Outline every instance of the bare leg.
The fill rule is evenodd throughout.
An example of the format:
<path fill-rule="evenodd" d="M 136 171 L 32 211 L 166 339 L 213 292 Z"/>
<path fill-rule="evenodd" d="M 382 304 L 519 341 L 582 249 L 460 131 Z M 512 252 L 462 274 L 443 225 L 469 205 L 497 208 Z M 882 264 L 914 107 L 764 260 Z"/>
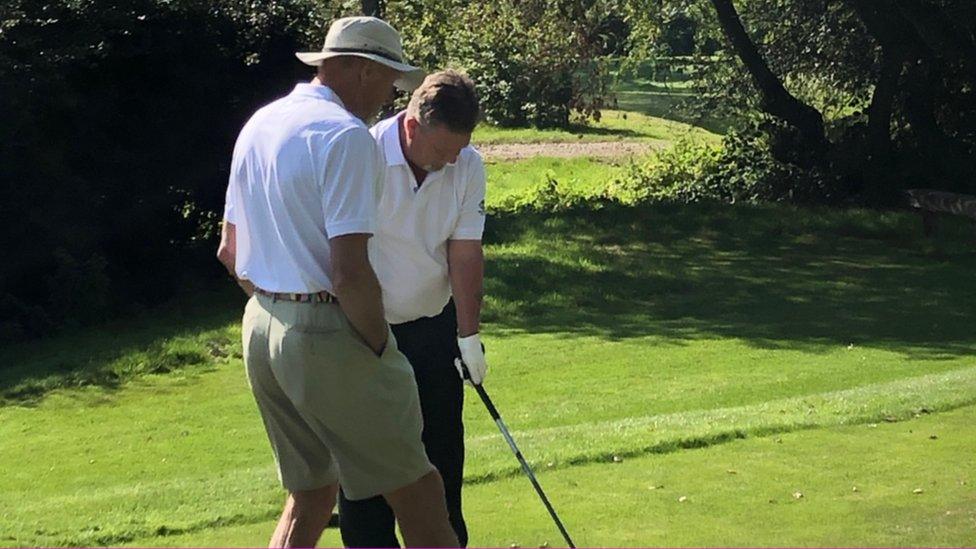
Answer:
<path fill-rule="evenodd" d="M 455 533 L 449 522 L 449 518 L 445 500 L 445 492 L 440 474 L 435 470 L 413 483 L 383 496 L 393 510 L 399 524 L 405 547 L 458 547 L 458 541 Z"/>
<path fill-rule="evenodd" d="M 289 493 L 285 506 L 275 531 L 269 543 L 269 548 L 315 547 L 323 531 L 331 518 L 332 510 L 335 505 L 339 485 L 335 484 L 314 490 Z"/>

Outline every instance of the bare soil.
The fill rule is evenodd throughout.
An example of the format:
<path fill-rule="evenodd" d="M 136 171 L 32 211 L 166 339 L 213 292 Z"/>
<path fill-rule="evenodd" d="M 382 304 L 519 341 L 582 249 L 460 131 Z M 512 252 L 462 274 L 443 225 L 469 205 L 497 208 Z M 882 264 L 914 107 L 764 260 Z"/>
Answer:
<path fill-rule="evenodd" d="M 521 160 L 539 156 L 565 158 L 583 157 L 616 158 L 641 155 L 667 146 L 667 141 L 653 142 L 631 142 L 610 141 L 606 142 L 568 142 L 546 143 L 522 143 L 477 145 L 478 149 L 487 160 Z"/>

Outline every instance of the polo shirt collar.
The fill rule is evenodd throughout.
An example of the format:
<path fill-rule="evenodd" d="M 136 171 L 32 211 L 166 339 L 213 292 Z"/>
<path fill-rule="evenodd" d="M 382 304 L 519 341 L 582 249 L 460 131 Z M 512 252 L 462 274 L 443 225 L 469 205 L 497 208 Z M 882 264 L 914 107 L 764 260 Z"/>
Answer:
<path fill-rule="evenodd" d="M 298 95 L 308 97 L 323 99 L 337 104 L 344 109 L 346 109 L 344 104 L 336 93 L 332 89 L 325 85 L 307 82 L 297 84 L 291 95 Z"/>
<path fill-rule="evenodd" d="M 407 161 L 404 155 L 399 134 L 399 129 L 401 121 L 405 115 L 405 111 L 400 111 L 394 118 L 391 124 L 384 129 L 380 137 L 384 150 L 384 155 L 387 162 L 387 166 L 408 165 Z M 442 169 L 428 173 L 428 177 L 437 175 L 444 171 Z"/>
<path fill-rule="evenodd" d="M 405 165 L 407 164 L 402 148 L 399 136 L 399 129 L 400 123 L 406 111 L 402 111 L 395 116 L 392 124 L 387 127 L 382 134 L 381 138 L 384 148 L 384 154 L 388 166 Z"/>

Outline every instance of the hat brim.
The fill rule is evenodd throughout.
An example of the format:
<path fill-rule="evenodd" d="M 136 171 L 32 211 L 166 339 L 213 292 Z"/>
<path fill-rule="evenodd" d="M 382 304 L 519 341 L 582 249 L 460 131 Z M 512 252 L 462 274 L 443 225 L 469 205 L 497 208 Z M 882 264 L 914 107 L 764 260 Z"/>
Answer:
<path fill-rule="evenodd" d="M 427 74 L 421 69 L 404 63 L 397 62 L 376 54 L 353 52 L 323 52 L 296 52 L 296 57 L 305 64 L 312 66 L 318 66 L 324 59 L 341 56 L 354 56 L 368 59 L 399 71 L 402 75 L 393 84 L 398 88 L 408 92 L 418 88 Z"/>

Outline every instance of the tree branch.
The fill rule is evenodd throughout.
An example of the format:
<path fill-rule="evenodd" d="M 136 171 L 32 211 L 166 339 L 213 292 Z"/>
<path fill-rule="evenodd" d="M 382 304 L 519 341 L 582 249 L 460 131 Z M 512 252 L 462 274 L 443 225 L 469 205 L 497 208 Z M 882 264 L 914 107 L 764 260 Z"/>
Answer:
<path fill-rule="evenodd" d="M 383 18 L 383 0 L 361 0 L 362 12 L 364 15 Z"/>
<path fill-rule="evenodd" d="M 782 119 L 799 130 L 805 145 L 813 155 L 814 159 L 821 158 L 826 151 L 828 144 L 825 134 L 822 114 L 819 111 L 796 98 L 786 90 L 781 81 L 770 69 L 755 45 L 749 37 L 731 0 L 711 0 L 724 33 L 749 72 L 761 95 L 762 109 L 769 114 Z"/>

